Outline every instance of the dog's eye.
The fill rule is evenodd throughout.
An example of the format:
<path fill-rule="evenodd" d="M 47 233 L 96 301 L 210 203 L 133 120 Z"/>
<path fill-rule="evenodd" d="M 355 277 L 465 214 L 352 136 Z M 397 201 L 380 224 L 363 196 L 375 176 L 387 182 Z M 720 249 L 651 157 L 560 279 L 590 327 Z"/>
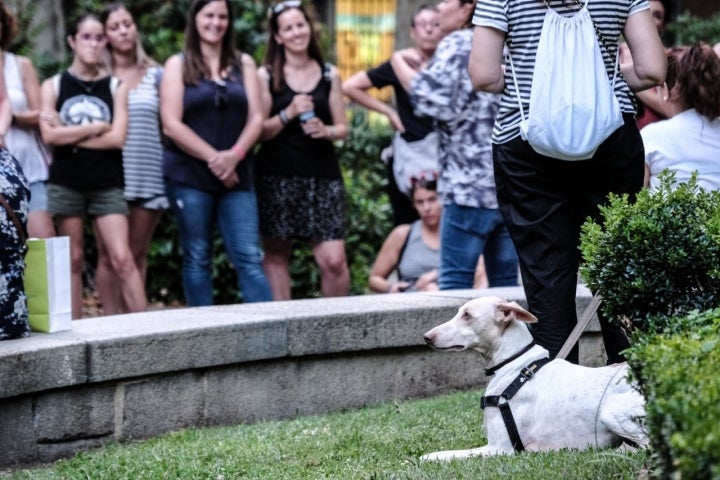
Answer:
<path fill-rule="evenodd" d="M 469 311 L 465 310 L 462 315 L 462 319 L 465 321 L 469 321 L 473 318 L 472 317 Z"/>

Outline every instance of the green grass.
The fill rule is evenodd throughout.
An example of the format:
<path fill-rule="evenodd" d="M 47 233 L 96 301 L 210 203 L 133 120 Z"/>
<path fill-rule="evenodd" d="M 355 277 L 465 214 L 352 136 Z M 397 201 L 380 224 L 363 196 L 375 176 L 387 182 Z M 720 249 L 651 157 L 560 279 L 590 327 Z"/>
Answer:
<path fill-rule="evenodd" d="M 490 479 L 534 480 L 541 479 L 636 479 L 649 462 L 647 452 L 620 453 L 610 450 L 568 451 L 470 459 L 445 463 L 418 462 L 419 455 L 437 450 L 471 448 L 485 443 L 478 392 L 463 392 L 430 399 L 389 403 L 373 407 L 321 416 L 237 426 L 185 430 L 142 442 L 109 445 L 101 449 L 81 453 L 70 459 L 59 461 L 46 468 L 19 470 L 7 476 L 11 479 L 240 479 Z"/>

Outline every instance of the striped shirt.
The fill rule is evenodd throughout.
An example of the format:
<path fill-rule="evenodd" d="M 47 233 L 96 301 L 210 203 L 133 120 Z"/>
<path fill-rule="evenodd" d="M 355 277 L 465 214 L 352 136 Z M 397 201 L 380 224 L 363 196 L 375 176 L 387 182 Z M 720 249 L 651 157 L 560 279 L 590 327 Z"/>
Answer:
<path fill-rule="evenodd" d="M 484 0 L 477 3 L 473 19 L 474 25 L 494 28 L 506 33 L 506 44 L 513 61 L 521 100 L 526 113 L 529 107 L 530 91 L 537 48 L 546 11 L 545 3 L 541 0 Z M 638 12 L 649 9 L 649 0 L 589 0 L 587 6 L 593 20 L 600 32 L 603 40 L 599 42 L 609 77 L 613 75 L 620 36 L 628 17 Z M 507 142 L 520 134 L 519 125 L 521 118 L 516 91 L 509 62 L 506 61 L 505 78 L 505 87 L 493 131 L 492 141 L 498 144 Z M 635 97 L 622 76 L 619 73 L 615 85 L 615 92 L 624 113 L 635 113 Z M 579 10 L 578 3 L 570 0 L 547 0 L 553 9 L 562 15 L 573 14 Z"/>
<path fill-rule="evenodd" d="M 157 84 L 159 66 L 148 68 L 140 83 L 129 92 L 128 103 L 128 129 L 125 144 L 123 150 L 123 163 L 125 183 L 125 197 L 127 201 L 146 200 L 165 195 L 162 173 L 162 147 L 160 139 L 159 110 L 159 104 Z"/>

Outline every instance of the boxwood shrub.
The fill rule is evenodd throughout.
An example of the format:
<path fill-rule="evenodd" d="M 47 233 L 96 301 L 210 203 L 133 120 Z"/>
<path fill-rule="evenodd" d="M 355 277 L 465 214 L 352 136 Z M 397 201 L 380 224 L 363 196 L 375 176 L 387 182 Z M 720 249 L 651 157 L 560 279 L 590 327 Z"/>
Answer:
<path fill-rule="evenodd" d="M 633 345 L 626 354 L 642 391 L 646 398 L 647 420 L 654 466 L 653 475 L 657 478 L 688 479 L 699 480 L 720 478 L 720 389 L 720 376 L 717 371 L 720 364 L 720 308 L 700 313 L 696 312 L 667 321 L 665 333 L 636 336 Z"/>
<path fill-rule="evenodd" d="M 601 309 L 611 319 L 622 320 L 628 330 L 643 329 L 664 330 L 668 319 L 696 309 L 701 311 L 720 306 L 720 191 L 707 192 L 697 186 L 696 177 L 685 183 L 676 183 L 673 174 L 667 171 L 662 175 L 661 186 L 657 191 L 642 190 L 633 202 L 626 196 L 611 196 L 608 204 L 600 209 L 604 220 L 602 225 L 589 220 L 582 226 L 581 249 L 584 259 L 581 269 L 582 276 L 592 290 L 602 295 Z"/>

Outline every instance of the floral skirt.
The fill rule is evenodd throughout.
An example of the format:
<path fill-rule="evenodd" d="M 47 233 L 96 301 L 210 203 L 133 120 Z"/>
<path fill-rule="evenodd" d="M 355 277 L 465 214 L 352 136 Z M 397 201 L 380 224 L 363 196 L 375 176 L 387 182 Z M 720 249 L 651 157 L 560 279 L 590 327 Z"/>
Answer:
<path fill-rule="evenodd" d="M 296 239 L 316 242 L 343 239 L 345 231 L 345 191 L 342 179 L 335 179 L 296 177 L 265 175 L 258 180 L 258 204 L 261 236 L 269 238 L 280 239 Z"/>
<path fill-rule="evenodd" d="M 17 230 L 16 225 L 4 207 L 0 205 L 0 340 L 18 338 L 26 336 L 30 333 L 28 324 L 26 295 L 24 291 L 23 276 L 25 267 L 24 258 L 27 248 L 23 237 Z M 18 163 L 4 147 L 0 152 L 0 192 L 22 224 L 26 230 L 29 199 L 29 187 Z"/>

